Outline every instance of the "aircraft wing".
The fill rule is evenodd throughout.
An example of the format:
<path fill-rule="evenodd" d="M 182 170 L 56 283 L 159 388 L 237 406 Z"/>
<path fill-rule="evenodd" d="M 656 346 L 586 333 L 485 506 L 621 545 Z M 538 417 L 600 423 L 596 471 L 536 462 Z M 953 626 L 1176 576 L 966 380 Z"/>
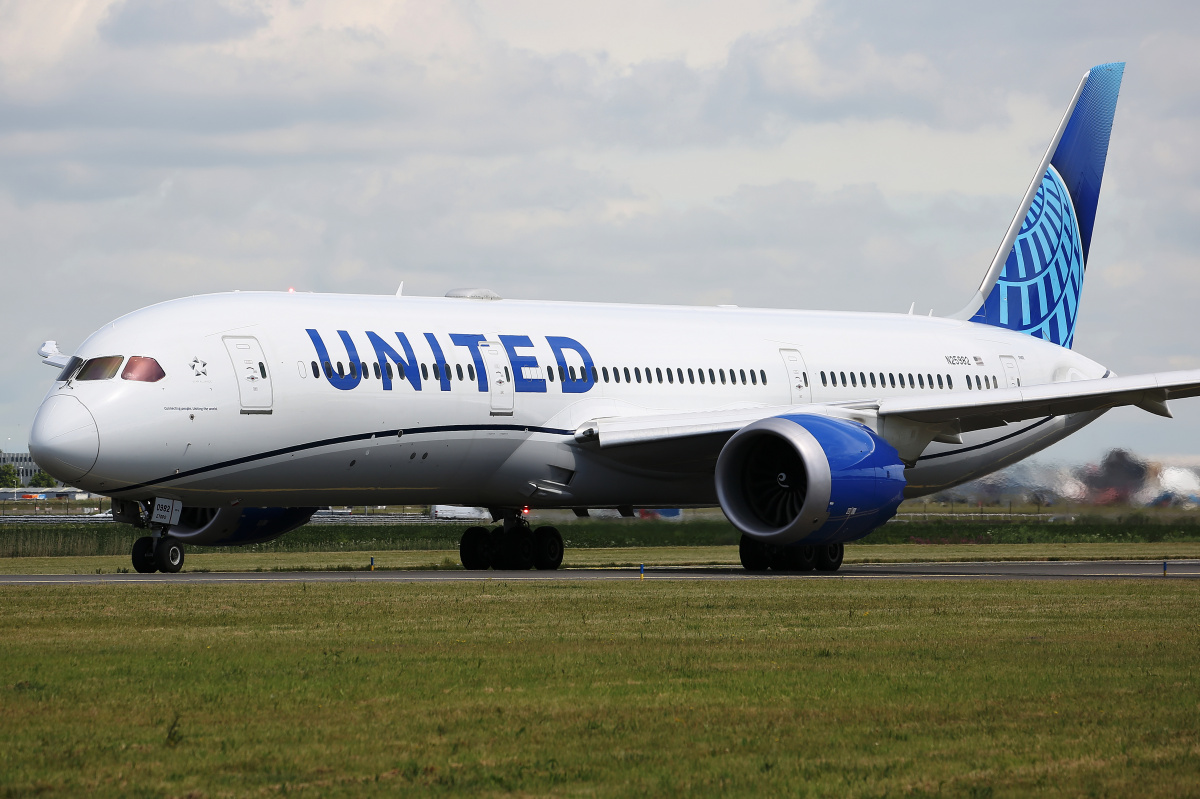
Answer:
<path fill-rule="evenodd" d="M 1200 369 L 1120 377 L 1111 377 L 995 390 L 915 393 L 911 396 L 889 397 L 880 400 L 786 406 L 764 406 L 736 409 L 590 419 L 576 429 L 575 439 L 582 444 L 591 444 L 618 456 L 649 455 L 651 460 L 697 466 L 714 461 L 725 441 L 742 427 L 760 419 L 787 414 L 820 414 L 858 420 L 885 431 L 892 423 L 916 425 L 931 431 L 928 438 L 996 427 L 1026 419 L 1103 410 L 1126 405 L 1135 405 L 1158 415 L 1171 416 L 1166 401 L 1200 395 Z"/>

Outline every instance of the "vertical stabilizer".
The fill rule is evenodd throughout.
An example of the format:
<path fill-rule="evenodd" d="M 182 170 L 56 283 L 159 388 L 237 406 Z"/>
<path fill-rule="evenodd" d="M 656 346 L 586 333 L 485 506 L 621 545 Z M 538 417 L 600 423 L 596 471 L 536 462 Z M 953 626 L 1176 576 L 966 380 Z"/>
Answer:
<path fill-rule="evenodd" d="M 985 278 L 972 301 L 954 317 L 1023 332 L 1070 348 L 1072 342 L 1116 104 L 1124 69 L 1124 62 L 1094 66 L 1084 77 Z"/>

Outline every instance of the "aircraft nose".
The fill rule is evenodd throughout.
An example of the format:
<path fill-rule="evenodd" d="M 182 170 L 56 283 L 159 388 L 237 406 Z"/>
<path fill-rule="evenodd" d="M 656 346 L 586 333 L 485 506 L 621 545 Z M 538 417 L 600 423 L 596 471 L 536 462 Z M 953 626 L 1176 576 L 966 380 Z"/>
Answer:
<path fill-rule="evenodd" d="M 43 402 L 36 415 L 30 432 L 29 451 L 36 464 L 55 478 L 67 483 L 80 479 L 90 471 L 98 457 L 98 430 L 93 417 L 86 407 L 73 396 L 54 395 Z"/>

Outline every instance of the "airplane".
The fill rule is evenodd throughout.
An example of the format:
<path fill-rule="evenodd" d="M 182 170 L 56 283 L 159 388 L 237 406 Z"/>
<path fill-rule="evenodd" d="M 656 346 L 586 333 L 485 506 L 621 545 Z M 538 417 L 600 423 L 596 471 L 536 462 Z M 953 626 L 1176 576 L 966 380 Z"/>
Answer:
<path fill-rule="evenodd" d="M 134 311 L 96 330 L 69 358 L 48 340 L 38 353 L 60 371 L 31 425 L 29 450 L 39 466 L 63 482 L 112 498 L 113 518 L 145 529 L 131 553 L 137 572 L 179 572 L 187 546 L 239 545 L 271 540 L 306 523 L 322 504 L 446 504 L 488 508 L 496 527 L 471 526 L 460 536 L 460 558 L 465 569 L 557 569 L 564 555 L 560 531 L 529 524 L 524 509 L 615 509 L 719 506 L 740 534 L 740 563 L 750 571 L 837 571 L 847 543 L 867 536 L 890 519 L 903 499 L 931 494 L 1010 465 L 1076 432 L 1113 407 L 1131 405 L 1169 417 L 1168 400 L 1200 395 L 1200 369 L 1121 377 L 1071 348 L 1123 65 L 1109 62 L 1085 73 L 975 294 L 951 316 L 512 300 L 485 289 L 454 290 L 442 297 L 343 294 L 236 292 L 181 298 Z"/>

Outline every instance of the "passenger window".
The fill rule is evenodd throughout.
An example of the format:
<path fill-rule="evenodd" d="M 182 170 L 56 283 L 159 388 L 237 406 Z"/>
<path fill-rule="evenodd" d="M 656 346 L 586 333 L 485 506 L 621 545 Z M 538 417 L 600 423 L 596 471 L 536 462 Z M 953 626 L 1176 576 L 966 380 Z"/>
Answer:
<path fill-rule="evenodd" d="M 756 372 L 752 369 L 750 371 L 750 380 L 752 385 L 756 385 L 758 384 Z"/>
<path fill-rule="evenodd" d="M 591 376 L 593 384 L 598 382 L 597 369 L 593 366 L 591 369 Z"/>
<path fill-rule="evenodd" d="M 267 379 L 267 373 L 264 362 L 259 362 L 258 365 L 260 373 L 263 379 Z"/>
<path fill-rule="evenodd" d="M 324 373 L 328 379 L 332 379 L 332 374 L 333 372 L 331 363 L 328 361 L 324 361 Z"/>
<path fill-rule="evenodd" d="M 376 379 L 381 379 L 382 375 L 380 367 L 377 361 L 372 364 L 374 373 Z"/>
<path fill-rule="evenodd" d="M 974 379 L 975 383 L 975 388 L 978 390 L 982 390 L 982 386 L 980 378 L 977 374 Z M 968 382 L 970 380 L 968 377 Z"/>
<path fill-rule="evenodd" d="M 554 367 L 551 366 L 547 366 L 547 377 L 549 382 L 554 383 L 555 379 Z"/>
<path fill-rule="evenodd" d="M 509 369 L 507 365 L 503 367 L 506 381 L 511 381 L 511 377 Z"/>
<path fill-rule="evenodd" d="M 942 375 L 939 374 L 937 377 L 938 387 L 940 389 L 944 389 Z"/>
<path fill-rule="evenodd" d="M 744 369 L 739 369 L 739 375 L 741 383 L 745 385 L 747 381 L 746 374 Z"/>
<path fill-rule="evenodd" d="M 576 382 L 576 375 L 573 365 L 568 368 L 568 375 L 570 382 Z"/>
<path fill-rule="evenodd" d="M 997 379 L 995 375 L 993 375 L 992 378 L 992 388 L 996 389 L 997 387 L 998 389 L 998 383 Z"/>
<path fill-rule="evenodd" d="M 341 362 L 337 362 L 336 366 L 339 377 L 345 377 L 346 373 Z"/>
<path fill-rule="evenodd" d="M 672 369 L 668 368 L 666 371 L 667 381 L 670 385 L 674 383 L 674 378 Z"/>
<path fill-rule="evenodd" d="M 122 379 L 140 382 L 156 382 L 167 376 L 158 363 L 154 358 L 139 356 L 130 356 L 121 374 Z"/>
<path fill-rule="evenodd" d="M 706 381 L 705 380 L 705 373 L 704 369 L 699 369 L 698 372 L 699 380 L 700 384 L 704 385 Z"/>
<path fill-rule="evenodd" d="M 899 378 L 899 388 L 906 388 L 905 377 L 903 373 L 900 373 Z"/>
<path fill-rule="evenodd" d="M 634 367 L 634 375 L 637 383 L 641 384 L 642 380 L 641 372 L 639 367 Z"/>
<path fill-rule="evenodd" d="M 968 390 L 972 390 L 973 388 L 972 382 L 970 376 L 968 376 L 966 381 L 966 385 L 968 389 Z"/>
<path fill-rule="evenodd" d="M 911 390 L 917 387 L 917 386 L 912 373 L 908 373 L 908 386 Z"/>
<path fill-rule="evenodd" d="M 918 375 L 918 379 L 920 383 L 920 386 L 922 389 L 925 388 L 925 384 L 924 377 L 920 375 Z"/>
<path fill-rule="evenodd" d="M 656 368 L 655 371 L 657 378 L 657 382 L 661 384 L 663 381 L 663 376 L 661 368 Z"/>
<path fill-rule="evenodd" d="M 865 388 L 867 383 L 866 378 L 864 373 L 861 372 L 859 373 L 860 385 Z"/>
<path fill-rule="evenodd" d="M 857 382 L 855 373 L 851 372 L 850 375 L 850 382 L 853 387 L 857 387 L 858 383 Z"/>
<path fill-rule="evenodd" d="M 828 383 L 827 384 L 826 373 L 823 371 L 821 371 L 820 374 L 822 382 L 822 385 L 827 387 Z"/>
<path fill-rule="evenodd" d="M 428 369 L 425 363 L 420 364 L 420 369 L 421 375 L 423 380 L 428 380 Z"/>
<path fill-rule="evenodd" d="M 682 368 L 676 368 L 676 372 L 678 383 L 682 384 L 684 380 Z"/>
<path fill-rule="evenodd" d="M 316 361 L 311 361 L 311 367 L 314 378 L 319 378 L 320 374 L 319 367 Z"/>
<path fill-rule="evenodd" d="M 870 377 L 871 387 L 874 388 L 876 387 L 876 378 L 874 373 L 871 373 Z"/>
<path fill-rule="evenodd" d="M 946 377 L 948 389 L 953 390 L 953 387 L 952 376 L 948 375 Z"/>
<path fill-rule="evenodd" d="M 88 360 L 82 366 L 76 379 L 80 381 L 103 380 L 110 379 L 115 376 L 123 360 L 123 356 L 106 356 Z"/>
<path fill-rule="evenodd" d="M 845 372 L 839 372 L 841 386 L 846 387 L 848 383 Z"/>
<path fill-rule="evenodd" d="M 386 371 L 389 379 L 393 378 L 393 369 L 391 363 L 385 363 Z M 397 371 L 401 380 L 405 379 L 405 373 L 402 365 L 397 364 Z"/>
<path fill-rule="evenodd" d="M 934 380 L 933 382 L 933 377 L 931 374 L 927 374 L 928 386 L 931 390 L 933 388 Z"/>
<path fill-rule="evenodd" d="M 709 383 L 715 385 L 716 383 L 715 371 L 711 368 L 708 369 Z"/>
<path fill-rule="evenodd" d="M 760 370 L 759 372 L 761 384 L 765 386 L 767 384 L 767 380 L 766 375 L 764 370 Z M 806 372 L 803 374 L 806 388 L 808 386 L 808 380 Z"/>
<path fill-rule="evenodd" d="M 567 378 L 566 370 L 562 366 L 558 366 L 558 374 L 560 382 L 565 383 Z"/>
<path fill-rule="evenodd" d="M 725 369 L 719 369 L 720 380 L 722 385 L 726 385 L 727 383 Z"/>
<path fill-rule="evenodd" d="M 609 382 L 609 373 L 607 367 L 602 367 L 601 372 L 604 382 L 607 383 Z"/>
<path fill-rule="evenodd" d="M 689 384 L 695 384 L 695 377 L 693 369 L 689 368 L 687 371 L 688 380 Z"/>
<path fill-rule="evenodd" d="M 888 378 L 889 376 L 889 381 L 891 389 L 896 387 L 896 382 L 894 373 L 889 373 Z"/>
<path fill-rule="evenodd" d="M 475 370 L 474 369 L 473 364 L 468 364 L 467 368 L 468 376 L 469 380 L 474 381 L 476 380 Z"/>
<path fill-rule="evenodd" d="M 631 382 L 630 376 L 631 377 L 628 367 L 624 367 L 623 372 L 626 384 Z"/>
<path fill-rule="evenodd" d="M 464 381 L 464 374 L 463 369 L 461 364 L 455 364 L 455 370 L 456 374 L 459 381 Z"/>

